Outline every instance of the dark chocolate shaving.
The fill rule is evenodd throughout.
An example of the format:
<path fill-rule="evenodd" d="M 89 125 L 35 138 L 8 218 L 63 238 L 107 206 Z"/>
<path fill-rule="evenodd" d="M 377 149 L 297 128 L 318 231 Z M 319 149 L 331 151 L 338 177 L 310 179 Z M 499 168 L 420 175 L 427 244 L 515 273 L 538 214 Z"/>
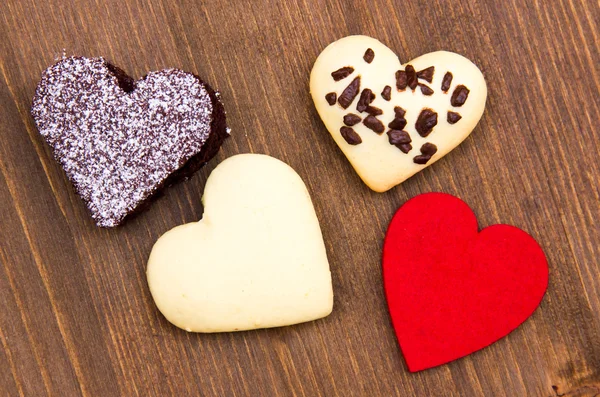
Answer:
<path fill-rule="evenodd" d="M 348 126 L 353 126 L 357 124 L 362 120 L 361 117 L 355 114 L 351 113 L 344 115 L 343 120 L 344 124 Z"/>
<path fill-rule="evenodd" d="M 402 118 L 405 116 L 406 112 L 403 108 L 399 106 L 395 106 L 394 109 L 395 114 L 396 118 Z"/>
<path fill-rule="evenodd" d="M 357 110 L 360 112 L 364 112 L 372 101 L 374 100 L 374 95 L 370 89 L 369 88 L 365 88 L 362 92 L 359 99 L 357 103 Z"/>
<path fill-rule="evenodd" d="M 407 65 L 405 69 L 406 74 L 407 84 L 413 91 L 415 90 L 418 84 L 416 72 L 413 66 L 411 65 Z"/>
<path fill-rule="evenodd" d="M 344 90 L 338 99 L 338 103 L 343 107 L 341 108 L 347 109 L 352 103 L 355 97 L 357 96 L 360 89 L 360 76 L 357 76 Z"/>
<path fill-rule="evenodd" d="M 434 92 L 432 89 L 424 84 L 419 84 L 420 89 L 422 94 L 426 96 L 431 96 Z"/>
<path fill-rule="evenodd" d="M 424 144 L 423 144 L 420 150 L 422 154 L 432 156 L 437 152 L 437 146 L 434 144 L 428 142 Z"/>
<path fill-rule="evenodd" d="M 452 95 L 451 100 L 451 105 L 455 107 L 459 107 L 463 105 L 466 101 L 469 93 L 470 91 L 466 86 L 462 85 L 458 85 L 455 89 Z"/>
<path fill-rule="evenodd" d="M 374 52 L 371 48 L 368 48 L 365 53 L 363 57 L 364 61 L 370 64 L 373 60 L 375 55 Z"/>
<path fill-rule="evenodd" d="M 417 73 L 417 77 L 426 81 L 431 84 L 433 78 L 434 70 L 434 66 L 431 66 L 418 72 Z"/>
<path fill-rule="evenodd" d="M 414 163 L 423 165 L 426 164 L 437 151 L 437 146 L 431 143 L 425 143 L 421 148 L 420 150 L 422 154 L 422 155 L 415 156 L 413 160 L 415 162 Z"/>
<path fill-rule="evenodd" d="M 398 70 L 395 75 L 396 79 L 396 86 L 398 90 L 405 90 L 407 86 L 407 76 L 406 72 L 402 70 Z"/>
<path fill-rule="evenodd" d="M 383 123 L 378 119 L 374 116 L 370 115 L 363 120 L 363 124 L 368 128 L 379 134 L 383 133 L 385 129 L 385 127 Z"/>
<path fill-rule="evenodd" d="M 395 146 L 399 149 L 406 154 L 412 149 L 412 145 L 410 144 L 412 141 L 408 132 L 404 131 L 392 130 L 388 130 L 387 134 L 389 138 L 389 143 Z"/>
<path fill-rule="evenodd" d="M 344 126 L 340 128 L 340 132 L 343 138 L 345 139 L 348 144 L 353 145 L 357 145 L 363 142 L 361 138 L 352 128 Z"/>
<path fill-rule="evenodd" d="M 450 111 L 448 111 L 447 116 L 447 122 L 450 124 L 454 124 L 459 121 L 462 117 L 459 113 Z"/>
<path fill-rule="evenodd" d="M 412 141 L 408 132 L 404 131 L 390 129 L 387 133 L 387 134 L 389 138 L 389 143 L 393 145 L 397 145 L 402 144 L 411 143 Z"/>
<path fill-rule="evenodd" d="M 354 72 L 354 68 L 349 66 L 347 66 L 339 69 L 331 73 L 332 76 L 335 82 L 343 79 L 347 77 Z"/>
<path fill-rule="evenodd" d="M 428 108 L 424 108 L 420 113 L 417 120 L 415 124 L 415 128 L 419 134 L 419 135 L 423 137 L 427 137 L 431 133 L 433 129 L 437 124 L 437 118 L 438 114 L 433 110 Z"/>
<path fill-rule="evenodd" d="M 337 99 L 337 95 L 335 92 L 331 92 L 327 94 L 326 94 L 325 98 L 329 105 L 332 106 L 336 103 Z"/>
<path fill-rule="evenodd" d="M 447 72 L 444 76 L 442 81 L 441 90 L 446 94 L 450 87 L 452 82 L 453 76 L 451 72 Z"/>
<path fill-rule="evenodd" d="M 367 113 L 373 116 L 377 116 L 383 114 L 383 112 L 381 109 L 374 106 L 368 106 L 366 110 Z"/>
<path fill-rule="evenodd" d="M 407 124 L 407 120 L 405 118 L 401 117 L 395 117 L 388 125 L 389 128 L 395 130 L 403 130 Z"/>
<path fill-rule="evenodd" d="M 383 90 L 381 94 L 381 95 L 384 100 L 389 101 L 391 100 L 391 87 L 388 85 L 386 85 Z"/>
<path fill-rule="evenodd" d="M 424 155 L 418 155 L 413 158 L 414 163 L 422 165 L 426 164 L 431 158 L 430 156 Z"/>
<path fill-rule="evenodd" d="M 406 154 L 409 153 L 412 149 L 412 145 L 410 144 L 399 144 L 401 145 L 396 145 L 402 152 Z"/>

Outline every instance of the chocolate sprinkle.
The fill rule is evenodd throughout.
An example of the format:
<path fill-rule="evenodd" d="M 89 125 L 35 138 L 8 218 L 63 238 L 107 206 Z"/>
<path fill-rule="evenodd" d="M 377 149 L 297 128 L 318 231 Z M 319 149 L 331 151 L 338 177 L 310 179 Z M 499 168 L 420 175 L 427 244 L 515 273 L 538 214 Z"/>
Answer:
<path fill-rule="evenodd" d="M 389 143 L 395 146 L 399 149 L 406 154 L 412 149 L 412 145 L 409 145 L 412 141 L 409 134 L 405 131 L 393 130 L 388 130 L 387 134 L 389 138 Z"/>
<path fill-rule="evenodd" d="M 386 85 L 383 90 L 381 94 L 381 95 L 384 100 L 389 101 L 391 100 L 391 87 L 388 85 Z"/>
<path fill-rule="evenodd" d="M 405 118 L 401 117 L 395 117 L 388 125 L 389 128 L 395 130 L 403 130 L 407 124 L 407 120 Z"/>
<path fill-rule="evenodd" d="M 375 55 L 374 52 L 371 48 L 368 48 L 365 53 L 363 57 L 364 61 L 370 64 L 373 60 Z"/>
<path fill-rule="evenodd" d="M 354 68 L 349 66 L 347 66 L 339 69 L 331 73 L 332 76 L 335 82 L 343 79 L 347 77 L 354 72 Z"/>
<path fill-rule="evenodd" d="M 353 128 L 343 126 L 343 127 L 340 128 L 340 132 L 342 136 L 346 141 L 348 144 L 353 145 L 357 145 L 363 142 L 360 136 L 355 132 Z"/>
<path fill-rule="evenodd" d="M 450 124 L 454 124 L 459 121 L 462 117 L 459 113 L 450 111 L 448 111 L 447 116 L 447 122 Z"/>
<path fill-rule="evenodd" d="M 372 101 L 374 100 L 374 95 L 370 89 L 366 88 L 362 91 L 362 92 L 359 99 L 357 103 L 357 111 L 362 112 L 364 112 Z"/>
<path fill-rule="evenodd" d="M 414 163 L 422 165 L 426 164 L 431 158 L 431 156 L 423 155 L 418 155 L 413 158 Z"/>
<path fill-rule="evenodd" d="M 341 108 L 347 109 L 351 104 L 356 96 L 357 96 L 360 89 L 360 76 L 357 76 L 344 90 L 338 99 L 338 103 L 343 107 Z"/>
<path fill-rule="evenodd" d="M 431 84 L 433 78 L 434 70 L 434 66 L 431 66 L 418 72 L 417 73 L 417 77 L 426 81 Z"/>
<path fill-rule="evenodd" d="M 455 89 L 452 95 L 451 100 L 451 105 L 455 107 L 459 107 L 463 105 L 466 101 L 469 93 L 470 91 L 466 86 L 462 85 L 458 85 Z"/>
<path fill-rule="evenodd" d="M 396 86 L 398 90 L 405 90 L 407 86 L 407 76 L 406 72 L 402 70 L 398 70 L 395 75 L 396 79 Z"/>
<path fill-rule="evenodd" d="M 424 84 L 419 84 L 420 89 L 422 94 L 427 96 L 431 96 L 434 92 L 432 89 Z"/>
<path fill-rule="evenodd" d="M 397 145 L 397 146 L 402 152 L 406 154 L 410 152 L 412 149 L 412 145 L 410 144 L 399 144 L 401 145 Z"/>
<path fill-rule="evenodd" d="M 428 108 L 424 108 L 420 113 L 417 120 L 415 124 L 415 128 L 419 134 L 419 135 L 423 137 L 427 137 L 431 133 L 433 129 L 437 124 L 437 118 L 438 114 L 433 110 Z"/>
<path fill-rule="evenodd" d="M 40 133 L 52 149 L 53 154 L 84 201 L 98 226 L 111 227 L 118 225 L 130 214 L 137 212 L 164 186 L 198 169 L 200 165 L 215 155 L 227 131 L 224 112 L 217 93 L 195 75 L 176 69 L 167 69 L 149 73 L 145 78 L 135 81 L 118 68 L 99 58 L 70 57 L 64 58 L 45 70 L 36 91 L 31 112 Z"/>
<path fill-rule="evenodd" d="M 406 74 L 407 84 L 413 91 L 415 90 L 418 84 L 417 77 L 414 67 L 411 65 L 407 65 L 405 69 Z"/>
<path fill-rule="evenodd" d="M 409 134 L 405 131 L 397 130 L 390 129 L 387 133 L 387 134 L 389 138 L 389 143 L 393 145 L 411 143 L 412 141 Z"/>
<path fill-rule="evenodd" d="M 362 120 L 361 117 L 355 114 L 351 113 L 344 115 L 343 120 L 344 124 L 348 126 L 353 126 L 357 124 Z"/>
<path fill-rule="evenodd" d="M 368 106 L 366 110 L 367 113 L 373 116 L 377 116 L 383 114 L 383 112 L 381 109 L 374 106 Z"/>
<path fill-rule="evenodd" d="M 385 129 L 385 127 L 381 121 L 374 116 L 370 115 L 363 120 L 363 124 L 368 128 L 379 134 L 383 133 Z"/>
<path fill-rule="evenodd" d="M 432 156 L 437 152 L 437 146 L 434 144 L 428 142 L 424 144 L 423 144 L 420 150 L 422 154 Z"/>
<path fill-rule="evenodd" d="M 331 92 L 327 94 L 326 94 L 325 98 L 329 105 L 332 106 L 336 103 L 337 99 L 337 95 L 335 92 Z"/>
<path fill-rule="evenodd" d="M 402 118 L 405 116 L 406 112 L 403 108 L 399 106 L 395 106 L 394 109 L 395 114 L 396 118 Z"/>
<path fill-rule="evenodd" d="M 437 146 L 431 143 L 425 143 L 421 148 L 420 150 L 422 154 L 422 155 L 415 156 L 413 160 L 415 162 L 414 163 L 423 165 L 426 164 L 437 151 Z"/>
<path fill-rule="evenodd" d="M 441 90 L 446 94 L 450 87 L 452 82 L 453 76 L 451 72 L 447 72 L 444 76 L 442 81 Z"/>

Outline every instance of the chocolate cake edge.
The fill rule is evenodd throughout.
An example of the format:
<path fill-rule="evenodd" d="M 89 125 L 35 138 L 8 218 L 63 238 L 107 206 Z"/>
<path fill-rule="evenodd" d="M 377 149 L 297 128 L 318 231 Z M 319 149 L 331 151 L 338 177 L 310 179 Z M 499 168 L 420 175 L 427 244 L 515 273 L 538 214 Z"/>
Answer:
<path fill-rule="evenodd" d="M 230 136 L 226 122 L 226 114 L 223 103 L 220 99 L 220 94 L 196 74 L 194 75 L 207 91 L 211 100 L 213 107 L 211 126 L 209 136 L 199 153 L 192 157 L 178 169 L 174 171 L 160 184 L 132 211 L 125 216 L 116 226 L 118 226 L 133 218 L 148 209 L 155 200 L 162 196 L 164 189 L 190 177 L 201 168 L 217 154 L 224 141 Z"/>

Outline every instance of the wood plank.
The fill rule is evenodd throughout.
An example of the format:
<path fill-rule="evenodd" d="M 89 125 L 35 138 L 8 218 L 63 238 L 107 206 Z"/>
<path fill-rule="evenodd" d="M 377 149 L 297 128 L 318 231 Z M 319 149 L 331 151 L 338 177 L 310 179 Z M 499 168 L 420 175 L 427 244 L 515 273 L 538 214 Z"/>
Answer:
<path fill-rule="evenodd" d="M 0 11 L 0 200 L 5 205 L 0 213 L 0 306 L 0 395 L 211 395 L 386 396 L 390 395 L 465 396 L 592 396 L 600 393 L 600 232 L 600 139 L 594 128 L 600 116 L 599 2 L 566 0 L 529 2 L 524 0 L 455 2 L 436 0 L 423 3 L 374 0 L 367 2 L 335 0 L 246 1 L 88 0 L 7 0 Z M 288 162 L 306 182 L 322 226 L 332 270 L 335 296 L 334 313 L 325 319 L 292 327 L 217 335 L 190 335 L 170 325 L 154 307 L 145 279 L 146 259 L 155 240 L 172 227 L 202 217 L 200 200 L 208 174 L 222 159 L 244 152 L 266 153 Z M 28 110 L 41 72 L 64 53 L 106 57 L 134 76 L 169 66 L 196 72 L 222 92 L 232 133 L 217 157 L 191 179 L 170 188 L 145 212 L 115 230 L 97 229 L 36 130 Z M 497 223 L 510 223 L 531 233 L 545 249 L 550 265 L 550 287 L 540 308 L 522 327 L 494 345 L 459 361 L 420 373 L 408 373 L 393 334 L 382 289 L 380 255 L 383 236 L 393 212 L 408 198 L 428 191 L 444 191 L 461 197 L 473 208 L 482 227 Z M 308 93 L 309 72 L 319 52 L 329 43 L 348 34 L 367 34 L 382 40 L 405 61 L 429 51 L 444 49 L 462 53 L 482 68 L 490 87 L 486 112 L 474 134 L 447 157 L 386 194 L 373 193 L 359 179 L 320 121 Z"/>

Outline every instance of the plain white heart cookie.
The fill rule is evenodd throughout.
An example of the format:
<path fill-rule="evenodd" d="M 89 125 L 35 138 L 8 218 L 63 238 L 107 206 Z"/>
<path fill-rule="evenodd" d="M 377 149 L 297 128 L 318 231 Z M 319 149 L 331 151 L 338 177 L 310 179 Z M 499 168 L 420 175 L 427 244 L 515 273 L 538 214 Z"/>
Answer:
<path fill-rule="evenodd" d="M 438 160 L 462 142 L 476 126 L 484 111 L 487 94 L 487 87 L 481 71 L 468 59 L 452 52 L 440 51 L 423 55 L 402 66 L 394 52 L 377 40 L 366 36 L 349 36 L 330 44 L 318 57 L 311 72 L 310 91 L 317 110 L 326 127 L 363 181 L 374 191 L 383 193 Z"/>
<path fill-rule="evenodd" d="M 147 276 L 151 293 L 158 308 L 171 323 L 190 332 L 224 332 L 283 326 L 319 319 L 332 313 L 333 297 L 330 271 L 320 227 L 308 191 L 298 174 L 285 163 L 266 155 L 244 154 L 229 158 L 217 166 L 207 180 L 203 201 L 205 211 L 201 221 L 176 227 L 165 234 L 155 243 L 148 262 Z"/>

